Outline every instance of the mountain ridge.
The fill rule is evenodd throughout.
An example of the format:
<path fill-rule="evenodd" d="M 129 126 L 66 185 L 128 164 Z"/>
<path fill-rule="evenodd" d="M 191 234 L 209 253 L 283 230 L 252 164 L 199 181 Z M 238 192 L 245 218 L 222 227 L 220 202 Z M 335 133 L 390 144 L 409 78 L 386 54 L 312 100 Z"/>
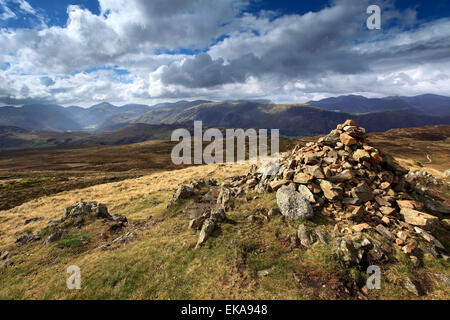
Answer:
<path fill-rule="evenodd" d="M 152 125 L 191 125 L 196 120 L 202 120 L 205 126 L 225 128 L 279 128 L 284 136 L 308 136 L 328 132 L 338 123 L 348 118 L 354 118 L 369 131 L 383 131 L 395 128 L 414 127 L 441 124 L 450 124 L 450 97 L 428 94 L 413 97 L 403 97 L 369 98 L 353 95 L 328 98 L 317 101 L 311 101 L 307 104 L 294 103 L 288 104 L 277 104 L 267 100 L 232 100 L 217 102 L 207 100 L 181 101 L 170 103 L 162 103 L 152 106 L 141 104 L 128 104 L 118 106 L 105 102 L 86 108 L 75 106 L 64 107 L 53 104 L 30 104 L 20 107 L 0 106 L 0 126 L 14 126 L 30 130 L 69 132 L 78 131 L 95 133 L 117 130 L 137 122 Z"/>
<path fill-rule="evenodd" d="M 409 110 L 422 114 L 426 114 L 434 116 L 450 116 L 450 97 L 432 94 L 424 94 L 410 97 L 406 96 L 390 96 L 382 98 L 369 98 L 359 95 L 346 95 L 327 98 L 315 101 L 313 100 L 307 103 L 313 105 L 329 110 L 337 110 L 353 114 L 372 112 L 376 111 L 397 110 Z"/>

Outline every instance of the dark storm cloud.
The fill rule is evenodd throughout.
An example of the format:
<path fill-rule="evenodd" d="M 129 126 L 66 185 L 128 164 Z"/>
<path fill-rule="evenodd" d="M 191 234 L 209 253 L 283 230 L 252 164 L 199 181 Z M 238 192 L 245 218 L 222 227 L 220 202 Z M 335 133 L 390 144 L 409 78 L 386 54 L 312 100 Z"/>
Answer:
<path fill-rule="evenodd" d="M 134 40 L 149 41 L 163 47 L 170 49 L 178 49 L 180 46 L 189 47 L 193 44 L 198 47 L 203 47 L 209 45 L 212 39 L 219 36 L 228 30 L 226 26 L 232 22 L 240 12 L 247 5 L 248 1 L 244 0 L 233 1 L 229 0 L 174 0 L 170 1 L 164 0 L 154 0 L 150 1 L 142 0 L 132 0 L 146 23 L 144 25 L 140 24 L 129 24 L 129 33 Z"/>
<path fill-rule="evenodd" d="M 326 9 L 321 12 L 304 16 L 293 16 L 283 17 L 271 22 L 266 22 L 273 27 L 268 31 L 259 33 L 253 37 L 241 39 L 239 34 L 222 42 L 218 47 L 223 47 L 226 51 L 230 49 L 239 52 L 240 48 L 240 43 L 251 42 L 251 48 L 240 56 L 233 58 L 226 62 L 223 58 L 212 59 L 208 53 L 203 53 L 180 63 L 174 63 L 166 69 L 162 75 L 162 79 L 165 84 L 176 84 L 188 87 L 207 87 L 236 82 L 243 82 L 250 76 L 260 76 L 269 74 L 277 77 L 289 79 L 294 78 L 307 78 L 329 73 L 355 74 L 369 70 L 369 65 L 364 56 L 354 51 L 352 47 L 355 37 L 359 36 L 363 30 L 362 23 L 366 18 L 364 5 L 355 5 L 348 8 L 344 5 L 349 1 L 343 1 L 340 6 Z"/>
<path fill-rule="evenodd" d="M 249 76 L 261 77 L 260 76 L 270 75 L 284 79 L 301 79 L 312 78 L 316 76 L 329 73 L 355 74 L 370 70 L 368 64 L 362 56 L 346 52 L 330 52 L 319 55 L 313 55 L 302 52 L 292 52 L 288 49 L 279 48 L 259 58 L 251 53 L 233 60 L 226 64 L 222 58 L 213 60 L 209 54 L 203 53 L 186 60 L 180 64 L 172 64 L 161 74 L 161 80 L 166 84 L 173 84 L 180 85 L 191 88 L 204 88 L 233 83 L 241 83 L 246 81 Z"/>
<path fill-rule="evenodd" d="M 239 70 L 233 65 L 224 65 L 224 60 L 220 58 L 213 60 L 209 54 L 205 53 L 202 53 L 195 56 L 194 58 L 186 60 L 180 64 L 171 64 L 162 75 L 162 82 L 168 84 L 177 84 L 192 88 L 201 87 L 209 87 L 228 83 L 239 82 L 243 82 L 245 79 L 245 70 Z M 240 58 L 239 60 L 245 59 L 250 60 L 247 62 L 257 63 L 256 58 L 252 56 Z"/>
<path fill-rule="evenodd" d="M 381 46 L 366 54 L 367 59 L 376 63 L 396 67 L 416 65 L 426 63 L 434 63 L 450 61 L 450 39 L 449 35 L 450 19 L 441 19 L 436 21 L 425 23 L 419 28 L 411 36 L 399 34 L 387 43 L 388 48 Z"/>
<path fill-rule="evenodd" d="M 187 59 L 181 63 L 175 62 L 163 71 L 161 79 L 165 85 L 173 84 L 194 88 L 210 87 L 237 82 L 245 82 L 249 76 L 259 77 L 267 75 L 283 80 L 296 79 L 308 79 L 312 81 L 318 78 L 332 74 L 352 75 L 374 71 L 375 67 L 386 69 L 450 60 L 450 39 L 447 35 L 448 31 L 439 34 L 448 19 L 425 24 L 409 36 L 401 34 L 398 29 L 382 31 L 371 31 L 366 28 L 365 23 L 368 16 L 366 12 L 368 1 L 343 0 L 335 2 L 333 6 L 316 13 L 311 13 L 301 16 L 286 16 L 264 23 L 261 31 L 249 36 L 244 36 L 240 33 L 231 36 L 215 46 L 209 52 L 213 57 L 206 53 Z M 391 20 L 397 21 L 400 26 L 410 26 L 415 20 L 415 13 L 408 12 L 403 14 L 391 6 L 387 6 L 384 19 L 386 25 Z M 411 39 L 416 36 L 420 38 Z"/>

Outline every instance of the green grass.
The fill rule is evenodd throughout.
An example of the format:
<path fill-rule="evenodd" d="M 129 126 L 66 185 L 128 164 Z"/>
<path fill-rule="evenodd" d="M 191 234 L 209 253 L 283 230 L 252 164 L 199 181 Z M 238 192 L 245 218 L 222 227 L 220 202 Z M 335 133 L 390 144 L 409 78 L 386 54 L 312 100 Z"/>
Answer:
<path fill-rule="evenodd" d="M 94 236 L 90 235 L 92 234 L 82 233 L 77 233 L 79 234 L 74 234 L 68 235 L 64 237 L 59 241 L 57 243 L 58 246 L 64 248 L 73 248 L 71 249 L 78 248 L 84 246 L 83 241 L 83 240 L 87 241 Z"/>
<path fill-rule="evenodd" d="M 315 243 L 310 249 L 303 253 L 303 257 L 306 262 L 312 265 L 317 269 L 329 273 L 337 273 L 342 272 L 343 266 L 336 259 L 332 250 L 331 245 L 325 245 L 321 243 Z"/>
<path fill-rule="evenodd" d="M 163 203 L 169 194 L 166 191 L 161 193 L 151 194 L 144 198 L 138 200 L 138 201 L 128 204 L 121 208 L 116 208 L 115 213 L 127 216 L 132 215 L 138 214 L 144 210 L 155 207 Z"/>

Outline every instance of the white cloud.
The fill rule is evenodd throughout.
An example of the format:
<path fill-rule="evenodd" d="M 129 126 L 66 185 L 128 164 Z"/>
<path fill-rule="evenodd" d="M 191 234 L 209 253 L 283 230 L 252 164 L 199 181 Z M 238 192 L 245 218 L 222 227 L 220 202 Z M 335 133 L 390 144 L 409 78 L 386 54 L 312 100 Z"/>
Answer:
<path fill-rule="evenodd" d="M 35 9 L 26 1 L 24 0 L 15 0 L 15 2 L 19 4 L 20 9 L 30 14 L 31 14 L 35 15 L 36 13 Z"/>
<path fill-rule="evenodd" d="M 370 96 L 431 93 L 449 94 L 450 78 L 441 70 L 448 70 L 450 57 L 450 19 L 442 19 L 424 23 L 417 21 L 415 10 L 398 11 L 389 1 L 381 1 L 383 22 L 396 21 L 396 27 L 380 31 L 365 30 L 366 8 L 370 1 L 348 0 L 337 0 L 322 10 L 301 15 L 276 15 L 270 11 L 258 14 L 242 13 L 248 1 L 210 0 L 99 0 L 100 14 L 96 15 L 77 6 L 68 6 L 68 23 L 63 27 L 56 26 L 34 29 L 0 30 L 0 95 L 14 96 L 21 101 L 32 98 L 54 100 L 59 103 L 88 105 L 99 101 L 151 103 L 165 99 L 198 98 L 214 99 L 267 98 L 282 102 L 303 101 L 331 95 L 358 93 Z M 15 0 L 23 12 L 38 15 L 36 10 L 23 0 Z M 129 70 L 130 74 L 119 76 L 113 66 Z M 82 70 L 98 67 L 89 73 Z M 168 50 L 179 53 L 168 54 Z M 190 55 L 191 50 L 199 53 Z M 3 7 L 6 1 L 0 0 Z"/>

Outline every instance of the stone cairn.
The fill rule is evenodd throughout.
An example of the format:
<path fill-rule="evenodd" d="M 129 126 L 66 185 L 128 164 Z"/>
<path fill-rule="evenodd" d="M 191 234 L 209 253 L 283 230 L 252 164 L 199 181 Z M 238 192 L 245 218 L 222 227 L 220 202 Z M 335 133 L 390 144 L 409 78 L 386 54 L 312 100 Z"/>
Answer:
<path fill-rule="evenodd" d="M 297 146 L 289 152 L 281 154 L 279 164 L 270 164 L 261 169 L 254 165 L 246 176 L 234 177 L 225 180 L 219 188 L 217 201 L 218 207 L 204 215 L 191 220 L 190 227 L 200 231 L 198 248 L 212 232 L 218 222 L 226 219 L 225 212 L 227 206 L 233 198 L 248 192 L 276 192 L 278 208 L 269 209 L 269 216 L 279 212 L 289 220 L 310 219 L 318 215 L 327 219 L 334 227 L 331 237 L 322 225 L 311 231 L 302 223 L 293 242 L 308 247 L 317 241 L 327 244 L 333 239 L 333 249 L 338 259 L 350 265 L 364 265 L 380 261 L 386 262 L 396 246 L 409 256 L 414 264 L 418 266 L 424 254 L 429 254 L 437 258 L 441 257 L 448 260 L 447 249 L 431 234 L 437 229 L 448 229 L 449 221 L 424 212 L 424 204 L 414 199 L 413 185 L 405 179 L 407 171 L 399 166 L 390 156 L 367 144 L 365 137 L 365 129 L 360 127 L 352 120 L 348 120 L 314 143 L 308 143 L 303 147 Z M 196 188 L 181 186 L 175 195 L 190 193 Z M 370 235 L 371 230 L 384 238 L 383 242 Z"/>

